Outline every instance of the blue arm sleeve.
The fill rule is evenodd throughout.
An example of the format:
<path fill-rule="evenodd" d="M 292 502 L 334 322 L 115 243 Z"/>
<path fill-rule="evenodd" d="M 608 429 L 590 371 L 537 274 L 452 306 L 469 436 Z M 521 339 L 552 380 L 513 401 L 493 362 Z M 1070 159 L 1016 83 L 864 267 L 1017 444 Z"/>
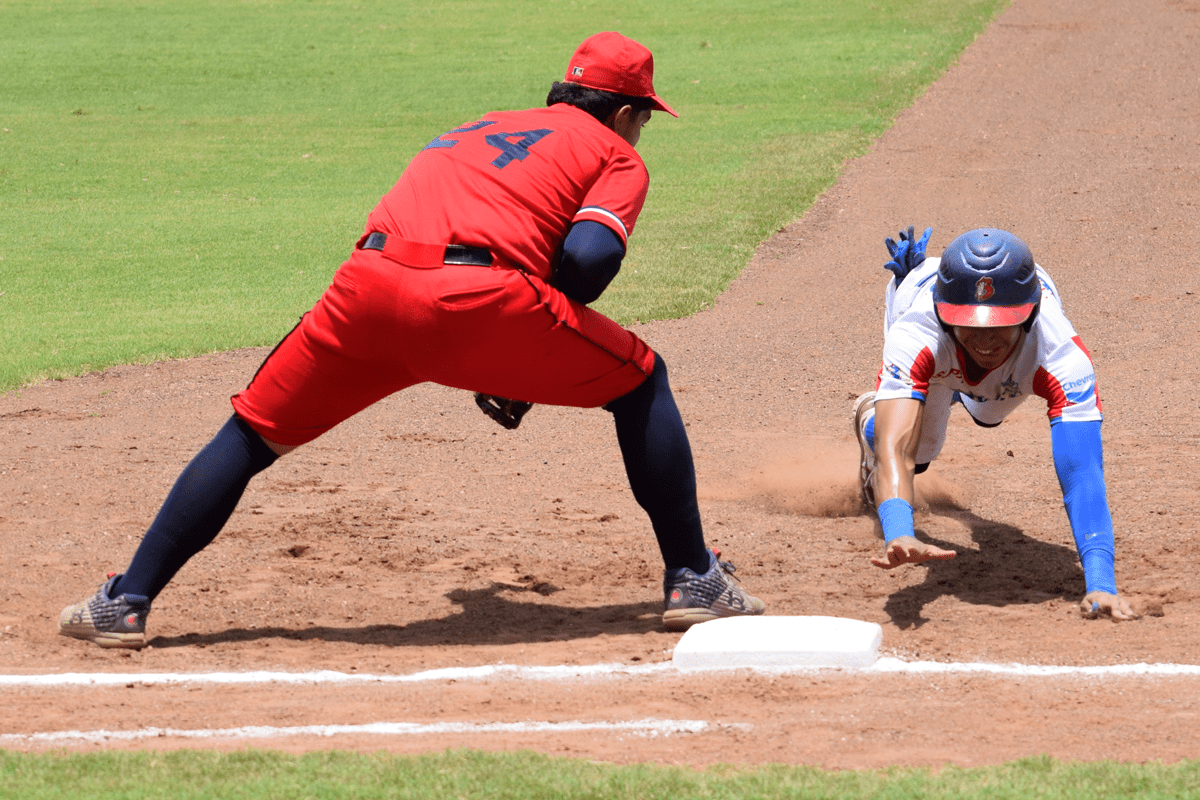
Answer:
<path fill-rule="evenodd" d="M 625 253 L 625 247 L 617 233 L 603 224 L 589 220 L 583 220 L 573 225 L 564 240 L 562 257 L 555 276 L 555 286 L 572 299 L 585 304 L 591 303 L 599 297 L 618 273 Z"/>
<path fill-rule="evenodd" d="M 914 515 L 912 506 L 906 501 L 900 498 L 892 498 L 885 501 L 878 506 L 878 514 L 884 534 L 885 542 L 889 543 L 894 539 L 904 536 L 914 536 Z"/>
<path fill-rule="evenodd" d="M 1064 502 L 1085 576 L 1087 592 L 1102 591 L 1117 594 L 1114 570 L 1114 538 L 1112 521 L 1106 498 L 1101 438 L 1099 421 L 1065 422 L 1058 420 L 1051 426 L 1051 440 L 1054 464 L 1063 493 Z"/>

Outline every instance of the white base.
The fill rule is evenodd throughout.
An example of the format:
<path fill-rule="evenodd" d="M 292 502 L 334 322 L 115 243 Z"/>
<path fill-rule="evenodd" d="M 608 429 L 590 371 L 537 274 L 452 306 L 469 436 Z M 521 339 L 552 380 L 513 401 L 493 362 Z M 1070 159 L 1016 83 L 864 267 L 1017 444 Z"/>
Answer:
<path fill-rule="evenodd" d="M 825 667 L 864 668 L 875 664 L 882 639 L 882 627 L 877 624 L 853 619 L 823 616 L 741 616 L 717 619 L 693 626 L 684 633 L 674 650 L 673 664 L 681 670 L 733 668 L 772 668 Z"/>

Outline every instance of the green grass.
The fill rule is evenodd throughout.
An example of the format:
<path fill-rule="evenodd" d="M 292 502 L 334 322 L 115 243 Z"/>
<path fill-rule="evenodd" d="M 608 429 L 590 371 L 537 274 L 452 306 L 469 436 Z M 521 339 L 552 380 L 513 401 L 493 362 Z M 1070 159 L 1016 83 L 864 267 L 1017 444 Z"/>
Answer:
<path fill-rule="evenodd" d="M 685 316 L 712 302 L 746 264 L 756 245 L 802 212 L 949 63 L 1004 5 L 1004 0 L 669 0 L 658 2 L 540 0 L 371 3 L 363 0 L 140 0 L 0 2 L 0 366 L 0 390 L 110 366 L 276 342 L 315 301 L 361 231 L 366 215 L 420 147 L 439 134 L 490 109 L 538 106 L 576 43 L 596 30 L 617 29 L 651 46 L 656 56 L 656 88 L 682 115 L 677 121 L 659 113 L 639 146 L 652 174 L 652 189 L 621 274 L 596 307 L 623 322 Z"/>
<path fill-rule="evenodd" d="M 300 756 L 250 750 L 224 754 L 210 751 L 142 752 L 32 755 L 0 752 L 0 782 L 5 796 L 27 800 L 79 798 L 90 800 L 149 798 L 246 800 L 322 798 L 407 798 L 514 800 L 723 800 L 771 800 L 775 798 L 987 798 L 991 800 L 1063 800 L 1188 798 L 1200 795 L 1200 762 L 1134 765 L 1066 763 L 1039 756 L 1000 766 L 966 769 L 949 767 L 939 771 L 895 768 L 881 771 L 831 771 L 791 766 L 740 767 L 718 766 L 704 771 L 653 765 L 613 766 L 527 753 L 499 754 L 459 751 L 416 757 L 322 751 Z"/>
<path fill-rule="evenodd" d="M 623 322 L 689 315 L 710 302 L 746 264 L 755 246 L 803 211 L 961 51 L 1005 5 L 1004 0 L 663 0 L 659 3 L 552 0 L 406 2 L 223 0 L 0 3 L 0 392 L 28 382 L 126 363 L 272 343 L 313 303 L 356 238 L 368 212 L 418 149 L 435 136 L 490 109 L 539 106 L 576 42 L 596 30 L 617 29 L 653 47 L 658 91 L 682 114 L 678 121 L 658 114 L 640 144 L 653 184 L 623 272 L 597 306 Z M 832 772 L 787 766 L 694 770 L 646 765 L 615 767 L 527 754 L 450 753 L 414 758 L 332 752 L 297 757 L 267 752 L 124 752 L 31 755 L 0 751 L 0 796 L 26 798 L 378 798 L 734 798 L 1183 797 L 1200 795 L 1200 770 L 1194 761 L 1173 765 L 1068 764 L 1037 757 L 993 768 Z"/>

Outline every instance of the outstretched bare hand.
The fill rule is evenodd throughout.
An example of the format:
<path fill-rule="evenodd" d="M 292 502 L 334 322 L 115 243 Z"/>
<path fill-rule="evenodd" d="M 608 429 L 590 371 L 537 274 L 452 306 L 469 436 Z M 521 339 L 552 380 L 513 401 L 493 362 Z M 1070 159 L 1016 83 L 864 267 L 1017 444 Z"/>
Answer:
<path fill-rule="evenodd" d="M 956 551 L 947 550 L 922 542 L 912 536 L 901 536 L 889 542 L 886 546 L 884 558 L 872 557 L 870 563 L 882 569 L 893 569 L 907 563 L 915 564 L 930 560 L 946 560 L 956 557 Z"/>
<path fill-rule="evenodd" d="M 1115 621 L 1120 621 L 1138 619 L 1140 615 L 1134 611 L 1128 601 L 1118 595 L 1100 591 L 1094 591 L 1088 593 L 1080 603 L 1080 610 L 1083 617 L 1091 619 L 1106 615 L 1110 616 Z"/>

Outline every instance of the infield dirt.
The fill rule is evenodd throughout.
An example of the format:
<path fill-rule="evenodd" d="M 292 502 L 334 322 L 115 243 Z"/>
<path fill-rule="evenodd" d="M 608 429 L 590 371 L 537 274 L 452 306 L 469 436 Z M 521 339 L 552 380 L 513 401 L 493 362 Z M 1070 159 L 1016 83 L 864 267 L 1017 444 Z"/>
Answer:
<path fill-rule="evenodd" d="M 688 319 L 635 328 L 667 361 L 695 452 L 708 538 L 773 614 L 847 616 L 883 624 L 884 654 L 906 659 L 1069 665 L 1198 662 L 1200 631 L 1194 382 L 1200 307 L 1200 3 L 1193 0 L 1017 0 L 805 216 L 767 241 L 715 307 Z M 138 653 L 109 652 L 57 635 L 57 613 L 125 565 L 179 470 L 229 416 L 228 397 L 250 379 L 265 349 L 136 366 L 30 387 L 0 398 L 0 673 L 329 670 L 394 674 L 465 664 L 645 664 L 669 660 L 678 635 L 661 630 L 661 565 L 648 524 L 629 493 L 608 414 L 537 406 L 516 433 L 499 429 L 463 393 L 429 386 L 390 398 L 256 477 L 224 534 L 182 570 L 150 615 L 151 646 Z M 191 728 L 373 722 L 692 719 L 720 724 L 708 733 L 650 738 L 601 733 L 256 739 L 252 747 L 355 747 L 415 752 L 453 747 L 522 748 L 615 761 L 804 763 L 829 767 L 994 763 L 1043 752 L 1062 759 L 1171 760 L 1200 757 L 1200 686 L 1196 679 L 931 677 L 828 672 L 774 677 L 740 673 L 530 683 L 499 679 L 397 686 L 4 689 L 0 733 L 157 727 Z M 874 521 L 858 506 L 850 402 L 873 384 L 881 346 L 885 240 L 906 225 L 934 227 L 931 253 L 968 228 L 992 226 L 1016 231 L 1057 281 L 1071 318 L 1096 361 L 1104 410 L 1108 494 L 1117 532 L 1117 582 L 1145 616 L 1132 624 L 1082 620 L 1075 609 L 1084 586 L 1050 456 L 1046 413 L 1035 398 L 997 430 L 980 430 L 956 413 L 943 457 L 919 481 L 918 531 L 959 553 L 955 560 L 883 573 L 867 562 L 881 547 Z M 197 746 L 163 737 L 153 747 Z"/>

